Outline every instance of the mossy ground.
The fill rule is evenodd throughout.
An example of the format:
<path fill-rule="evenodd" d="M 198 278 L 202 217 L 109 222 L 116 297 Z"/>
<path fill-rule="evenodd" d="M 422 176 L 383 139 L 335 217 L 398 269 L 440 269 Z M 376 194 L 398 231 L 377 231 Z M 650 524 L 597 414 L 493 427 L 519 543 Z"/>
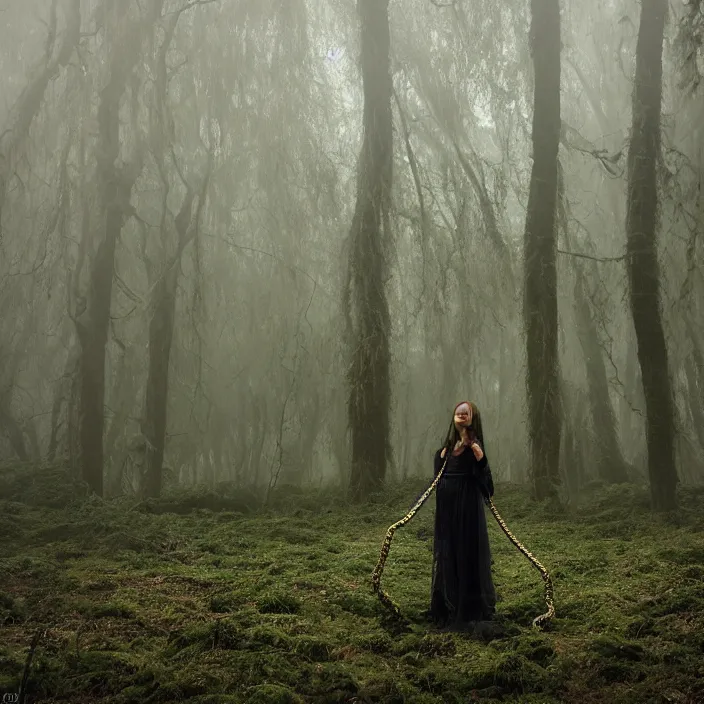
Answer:
<path fill-rule="evenodd" d="M 155 502 L 72 500 L 76 486 L 61 495 L 42 484 L 50 479 L 39 474 L 30 482 L 17 476 L 0 487 L 12 500 L 0 500 L 0 694 L 18 691 L 33 634 L 43 630 L 29 673 L 26 702 L 113 702 L 127 704 L 170 702 L 254 704 L 317 703 L 450 704 L 472 702 L 655 704 L 704 703 L 704 491 L 682 490 L 682 510 L 677 516 L 652 517 L 644 488 L 624 486 L 598 490 L 585 503 L 560 515 L 530 501 L 519 487 L 497 486 L 496 505 L 514 534 L 552 571 L 558 618 L 543 634 L 530 628 L 531 619 L 544 610 L 541 576 L 502 534 L 488 511 L 501 634 L 487 641 L 433 630 L 423 621 L 428 602 L 434 498 L 395 536 L 383 584 L 404 611 L 405 622 L 391 620 L 370 590 L 369 581 L 387 526 L 405 513 L 424 485 L 416 481 L 394 487 L 362 506 L 348 507 L 341 496 L 330 492 L 277 494 L 267 512 L 252 512 L 245 498 L 224 490 L 212 495 L 179 493 Z"/>

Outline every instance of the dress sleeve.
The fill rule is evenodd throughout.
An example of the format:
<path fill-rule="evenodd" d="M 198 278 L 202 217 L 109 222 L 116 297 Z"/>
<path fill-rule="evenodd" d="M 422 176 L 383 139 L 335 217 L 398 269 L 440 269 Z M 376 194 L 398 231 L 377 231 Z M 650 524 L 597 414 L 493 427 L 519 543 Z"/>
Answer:
<path fill-rule="evenodd" d="M 487 456 L 485 454 L 477 463 L 477 474 L 483 493 L 487 499 L 493 496 L 494 492 L 493 480 Z"/>

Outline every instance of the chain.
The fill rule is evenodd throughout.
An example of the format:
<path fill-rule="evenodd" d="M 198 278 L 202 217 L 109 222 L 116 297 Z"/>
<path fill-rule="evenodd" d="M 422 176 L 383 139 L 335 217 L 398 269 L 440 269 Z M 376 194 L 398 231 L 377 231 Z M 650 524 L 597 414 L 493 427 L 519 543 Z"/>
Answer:
<path fill-rule="evenodd" d="M 448 450 L 441 470 L 430 485 L 424 492 L 405 516 L 388 528 L 381 550 L 380 556 L 371 578 L 373 592 L 377 594 L 382 604 L 393 612 L 395 616 L 400 616 L 400 609 L 387 592 L 381 588 L 381 579 L 384 567 L 389 554 L 392 540 L 396 530 L 409 522 L 415 515 L 436 488 L 443 474 L 451 453 Z M 515 538 L 498 512 L 491 498 L 489 498 L 489 507 L 494 517 L 503 531 L 509 539 L 528 560 L 538 569 L 545 584 L 545 599 L 547 611 L 533 619 L 533 626 L 542 630 L 555 615 L 553 586 L 551 578 L 545 567 Z"/>

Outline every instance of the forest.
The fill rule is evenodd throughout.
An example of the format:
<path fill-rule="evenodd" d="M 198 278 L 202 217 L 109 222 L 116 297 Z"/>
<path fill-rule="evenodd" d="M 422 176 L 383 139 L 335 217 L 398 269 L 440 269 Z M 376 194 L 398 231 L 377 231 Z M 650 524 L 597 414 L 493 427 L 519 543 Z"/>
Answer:
<path fill-rule="evenodd" d="M 0 633 L 0 693 L 11 702 L 172 702 L 254 704 L 456 704 L 473 701 L 695 704 L 704 702 L 704 348 L 704 3 L 699 0 L 0 0 Z M 555 616 L 542 630 L 530 624 L 545 609 L 542 579 L 486 511 L 499 604 L 491 638 L 439 632 L 425 623 L 433 545 L 433 497 L 397 532 L 383 578 L 401 613 L 385 610 L 370 582 L 388 526 L 403 517 L 433 481 L 432 457 L 443 441 L 456 404 L 466 398 L 478 404 L 501 517 L 551 575 Z"/>

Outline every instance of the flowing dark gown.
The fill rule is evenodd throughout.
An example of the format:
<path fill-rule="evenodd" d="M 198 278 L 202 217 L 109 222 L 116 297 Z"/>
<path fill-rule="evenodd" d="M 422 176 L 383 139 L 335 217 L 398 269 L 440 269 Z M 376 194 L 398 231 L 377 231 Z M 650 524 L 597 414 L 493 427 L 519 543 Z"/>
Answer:
<path fill-rule="evenodd" d="M 437 626 L 454 630 L 466 630 L 478 622 L 491 620 L 495 610 L 496 595 L 491 573 L 491 557 L 484 503 L 494 492 L 492 477 L 486 456 L 477 462 L 471 449 L 467 446 L 459 456 L 451 455 L 436 491 L 436 502 L 430 618 Z M 444 462 L 439 449 L 435 456 L 435 477 L 440 470 Z"/>

